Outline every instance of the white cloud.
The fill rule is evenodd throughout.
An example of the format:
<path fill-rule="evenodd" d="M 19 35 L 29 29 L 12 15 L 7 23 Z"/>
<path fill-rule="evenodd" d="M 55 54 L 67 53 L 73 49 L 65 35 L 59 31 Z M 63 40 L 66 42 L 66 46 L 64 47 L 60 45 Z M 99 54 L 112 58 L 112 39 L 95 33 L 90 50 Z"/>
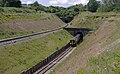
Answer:
<path fill-rule="evenodd" d="M 56 0 L 49 1 L 49 4 L 52 5 L 53 4 L 57 4 L 58 3 L 57 0 Z"/>
<path fill-rule="evenodd" d="M 80 3 L 84 5 L 85 5 L 90 1 L 88 0 L 50 0 L 49 3 L 49 5 L 56 5 L 54 6 L 59 5 L 73 5 L 80 4 Z"/>
<path fill-rule="evenodd" d="M 57 1 L 61 4 L 66 4 L 70 1 L 66 0 L 59 0 Z"/>
<path fill-rule="evenodd" d="M 56 4 L 66 4 L 70 1 L 66 0 L 53 0 L 49 1 L 50 6 L 51 5 Z"/>
<path fill-rule="evenodd" d="M 27 4 L 32 4 L 34 2 L 32 1 L 27 1 Z"/>
<path fill-rule="evenodd" d="M 74 0 L 75 1 L 71 4 L 73 5 L 80 4 L 80 3 L 84 5 L 85 5 L 90 1 L 88 0 Z"/>

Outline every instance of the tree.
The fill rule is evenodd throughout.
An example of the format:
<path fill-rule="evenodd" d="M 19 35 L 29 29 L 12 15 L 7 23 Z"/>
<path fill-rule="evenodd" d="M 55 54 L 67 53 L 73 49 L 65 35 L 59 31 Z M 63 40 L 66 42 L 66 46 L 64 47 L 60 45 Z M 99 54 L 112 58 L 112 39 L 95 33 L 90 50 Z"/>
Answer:
<path fill-rule="evenodd" d="M 95 0 L 89 0 L 89 3 L 88 1 L 87 7 L 88 11 L 92 12 L 96 12 L 99 6 L 100 6 L 100 2 Z"/>
<path fill-rule="evenodd" d="M 34 7 L 38 7 L 39 5 L 40 4 L 36 1 L 30 6 Z"/>
<path fill-rule="evenodd" d="M 3 7 L 21 7 L 21 1 L 19 0 L 0 0 L 0 6 Z"/>
<path fill-rule="evenodd" d="M 102 10 L 108 12 L 113 11 L 120 11 L 120 0 L 102 0 L 103 4 L 102 6 L 104 6 L 104 10 Z M 99 7 L 101 8 L 103 7 Z M 100 10 L 102 9 L 98 9 Z"/>
<path fill-rule="evenodd" d="M 46 11 L 47 7 L 44 6 L 40 4 L 36 1 L 32 4 L 31 3 L 31 8 L 37 10 L 35 11 L 43 10 L 41 11 Z"/>

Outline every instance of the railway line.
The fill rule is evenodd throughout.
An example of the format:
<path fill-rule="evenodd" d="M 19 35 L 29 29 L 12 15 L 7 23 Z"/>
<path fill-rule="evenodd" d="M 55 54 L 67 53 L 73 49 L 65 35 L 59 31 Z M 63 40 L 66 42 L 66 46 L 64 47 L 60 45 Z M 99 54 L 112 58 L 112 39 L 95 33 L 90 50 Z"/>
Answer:
<path fill-rule="evenodd" d="M 76 47 L 71 47 L 71 46 L 67 44 L 65 47 L 66 48 L 63 48 L 57 51 L 50 56 L 45 59 L 31 68 L 26 71 L 24 71 L 20 74 L 48 74 L 61 62 L 73 52 Z"/>
<path fill-rule="evenodd" d="M 65 46 L 60 49 L 56 51 L 52 54 L 46 58 L 45 59 L 34 66 L 26 71 L 24 71 L 20 74 L 48 74 L 52 69 L 53 68 L 58 64 L 64 59 L 65 59 L 65 57 L 69 55 L 76 47 L 78 45 L 81 38 L 81 36 L 82 35 L 78 34 L 70 40 L 73 40 L 71 41 L 65 45 Z"/>
<path fill-rule="evenodd" d="M 70 47 L 68 48 L 62 53 L 52 61 L 40 69 L 33 74 L 48 74 L 53 68 L 54 67 L 58 65 L 61 61 L 63 59 L 67 56 L 68 56 L 68 54 L 72 51 L 73 47 Z"/>
<path fill-rule="evenodd" d="M 54 32 L 61 30 L 69 25 L 67 24 L 66 26 L 58 28 L 51 30 L 43 32 L 36 33 L 27 35 L 21 36 L 15 38 L 11 38 L 3 40 L 0 41 L 0 46 L 4 46 L 7 45 L 12 44 L 23 41 L 30 39 L 32 39 L 40 36 L 44 34 L 48 34 Z"/>

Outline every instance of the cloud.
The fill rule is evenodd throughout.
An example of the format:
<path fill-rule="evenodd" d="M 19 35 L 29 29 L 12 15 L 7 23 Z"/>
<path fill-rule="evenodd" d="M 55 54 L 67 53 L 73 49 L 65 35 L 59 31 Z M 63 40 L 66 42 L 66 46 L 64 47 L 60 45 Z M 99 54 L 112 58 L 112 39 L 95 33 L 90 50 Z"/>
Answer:
<path fill-rule="evenodd" d="M 30 4 L 35 2 L 35 0 L 21 0 L 22 4 Z"/>
<path fill-rule="evenodd" d="M 58 0 L 53 0 L 49 1 L 49 3 L 50 5 L 59 3 L 56 1 Z"/>
<path fill-rule="evenodd" d="M 67 0 L 58 0 L 60 4 L 66 4 L 70 1 Z"/>
<path fill-rule="evenodd" d="M 85 5 L 90 1 L 88 0 L 49 0 L 49 4 L 48 2 L 49 5 L 58 6 L 67 6 L 68 7 L 72 5 L 80 4 L 80 3 L 84 5 Z"/>
<path fill-rule="evenodd" d="M 51 5 L 56 4 L 54 5 L 59 4 L 67 4 L 68 2 L 68 0 L 53 0 L 49 1 L 49 4 Z"/>
<path fill-rule="evenodd" d="M 74 0 L 71 4 L 73 5 L 80 4 L 80 3 L 84 5 L 85 5 L 90 1 L 88 0 Z"/>
<path fill-rule="evenodd" d="M 86 5 L 87 4 L 89 0 L 21 0 L 24 5 L 25 3 L 28 4 L 32 3 L 36 1 L 40 2 L 39 3 L 44 5 L 47 6 L 53 5 L 54 6 L 60 6 L 67 7 L 78 4 L 83 3 L 81 4 Z M 102 1 L 100 0 L 99 0 L 97 1 Z"/>
<path fill-rule="evenodd" d="M 34 2 L 32 1 L 27 1 L 27 4 L 32 4 Z"/>

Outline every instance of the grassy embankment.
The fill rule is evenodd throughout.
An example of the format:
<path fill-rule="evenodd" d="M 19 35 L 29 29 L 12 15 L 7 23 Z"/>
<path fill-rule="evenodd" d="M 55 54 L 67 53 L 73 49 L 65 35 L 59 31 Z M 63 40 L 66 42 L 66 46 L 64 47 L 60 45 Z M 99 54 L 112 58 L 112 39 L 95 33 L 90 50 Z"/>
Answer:
<path fill-rule="evenodd" d="M 59 65 L 58 65 L 56 69 L 52 70 L 54 71 L 50 73 L 53 74 L 74 74 L 72 73 L 77 74 L 119 74 L 120 72 L 120 46 L 119 41 L 115 41 L 120 38 L 120 20 L 120 14 L 112 13 L 83 13 L 75 17 L 75 19 L 70 23 L 72 23 L 71 27 L 93 28 L 97 30 L 95 32 L 91 34 L 86 36 L 84 39 L 84 40 L 70 56 Z"/>
<path fill-rule="evenodd" d="M 112 13 L 113 14 L 109 13 L 111 14 L 104 13 L 104 15 L 106 15 L 109 17 L 105 20 L 109 22 L 109 23 L 113 23 L 112 25 L 116 26 L 110 29 L 113 31 L 109 36 L 110 37 L 105 40 L 107 41 L 102 43 L 104 44 L 103 46 L 105 47 L 100 49 L 107 49 L 105 50 L 101 53 L 101 54 L 96 57 L 90 57 L 87 63 L 86 67 L 83 68 L 78 71 L 78 74 L 87 74 L 85 73 L 90 74 L 119 74 L 120 72 L 120 42 L 119 44 L 120 40 L 120 14 Z M 107 27 L 103 29 L 109 28 L 110 27 Z"/>
<path fill-rule="evenodd" d="M 54 14 L 46 13 L 42 11 L 37 12 L 34 10 L 26 8 L 10 8 L 4 7 L 6 8 L 0 8 L 0 40 L 3 39 L 14 37 L 24 35 L 38 32 L 48 30 L 62 26 L 66 25 L 56 16 Z"/>
<path fill-rule="evenodd" d="M 71 35 L 67 32 L 63 30 L 64 31 L 61 31 L 47 35 L 48 36 L 44 36 L 40 38 L 36 39 L 23 42 L 11 45 L 0 47 L 0 74 L 17 74 L 33 66 L 51 54 L 62 47 L 68 42 L 71 37 Z"/>

